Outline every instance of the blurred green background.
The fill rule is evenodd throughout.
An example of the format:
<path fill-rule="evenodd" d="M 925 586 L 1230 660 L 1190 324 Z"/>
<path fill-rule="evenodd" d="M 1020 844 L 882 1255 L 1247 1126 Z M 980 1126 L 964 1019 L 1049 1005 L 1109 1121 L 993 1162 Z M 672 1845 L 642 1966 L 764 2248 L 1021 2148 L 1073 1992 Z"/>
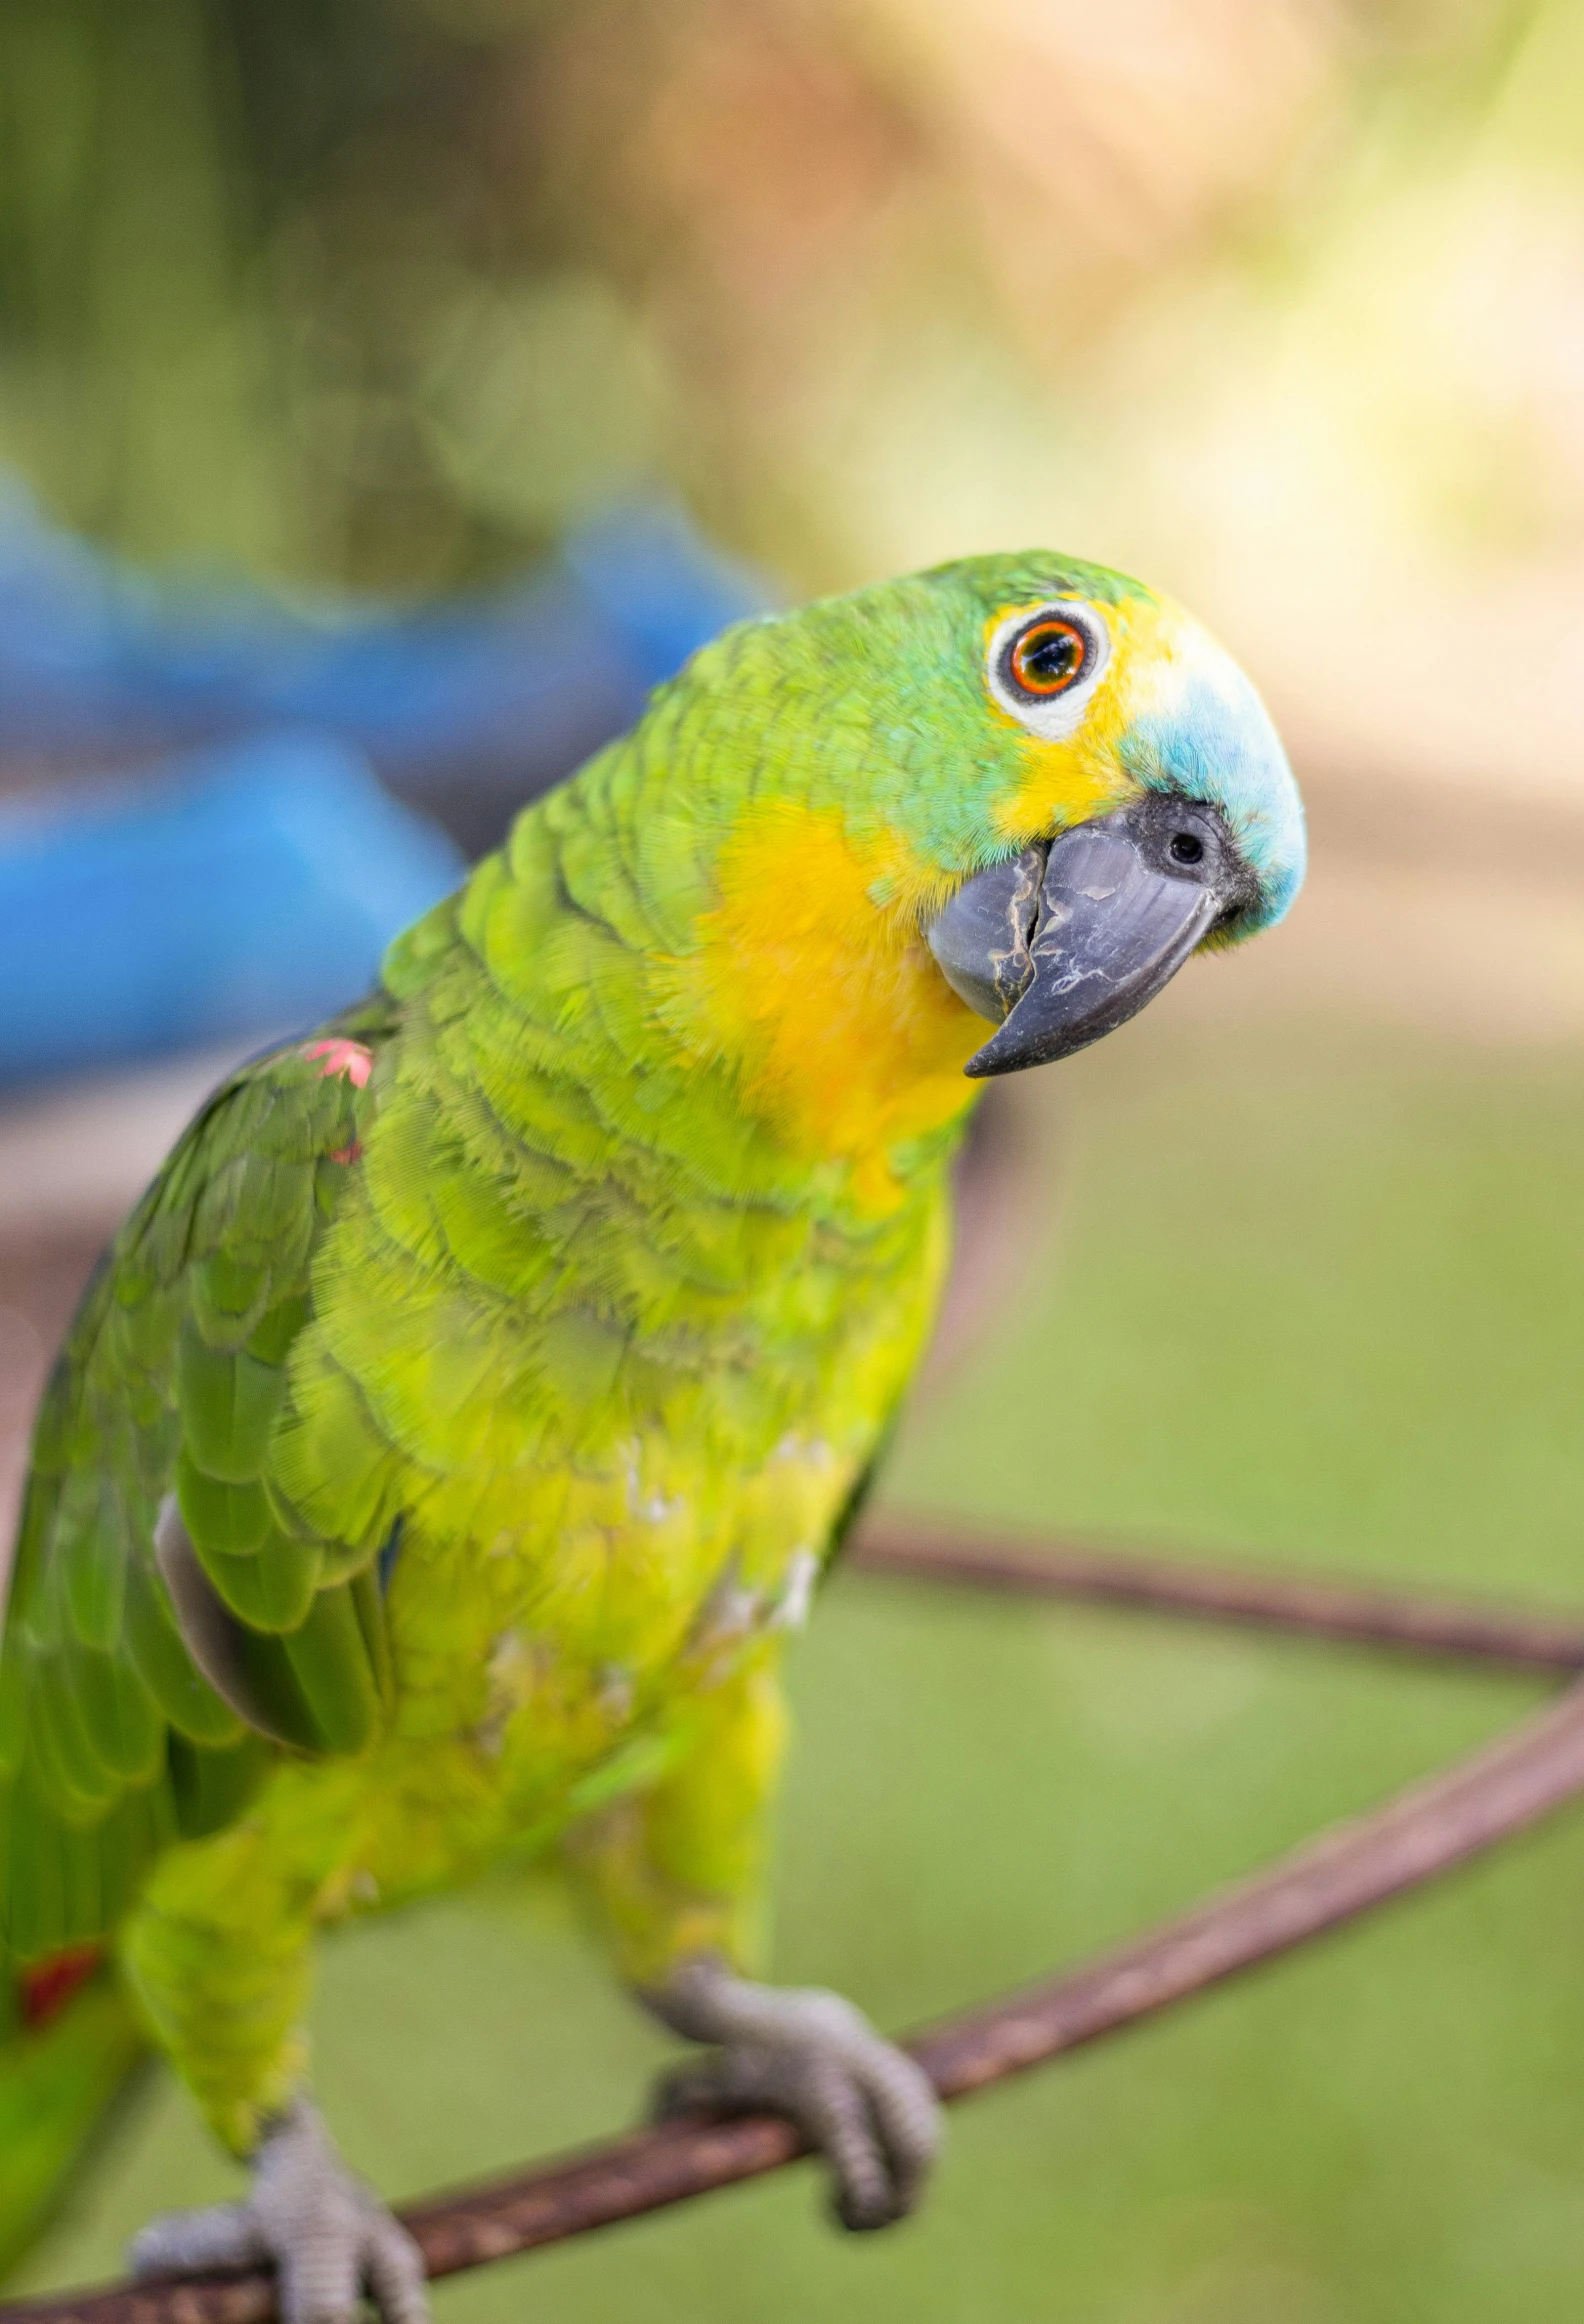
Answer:
<path fill-rule="evenodd" d="M 582 516 L 638 486 L 674 490 L 715 539 L 806 592 L 965 550 L 1041 539 L 1146 573 L 1206 611 L 1252 668 L 1290 736 L 1315 811 L 1316 873 L 1292 925 L 1242 959 L 1197 965 L 1142 1022 L 1019 1096 L 1040 1185 L 974 1346 L 920 1398 L 886 1488 L 900 1505 L 1577 1603 L 1584 1594 L 1584 786 L 1577 707 L 1584 526 L 1584 7 L 1564 0 L 704 0 L 0 0 L 0 449 L 61 519 L 157 570 L 245 570 L 290 594 L 332 582 L 419 603 L 519 569 Z M 1584 1823 L 1577 1814 L 1313 1952 L 960 2110 L 925 2217 L 873 2242 L 833 2235 L 808 2170 L 440 2288 L 442 2317 L 1084 2319 L 1120 2324 L 1526 2324 L 1574 2314 L 1584 2293 Z M 892 2027 L 966 2003 L 1117 1937 L 1500 1728 L 1536 1696 L 1524 1683 L 1165 1623 L 1020 1605 L 843 1574 L 795 1661 L 798 1722 L 779 1877 L 777 1974 L 841 1985 Z M 316 2033 L 323 2093 L 351 2157 L 396 2196 L 506 2165 L 629 2121 L 663 2046 L 616 1995 L 553 1884 L 508 1880 L 329 1942 Z M 234 2185 L 168 2081 L 139 2090 L 23 2282 L 104 2275 L 148 2211 Z"/>
<path fill-rule="evenodd" d="M 0 0 L 0 458 L 20 464 L 55 515 L 158 566 L 243 567 L 297 588 L 338 582 L 419 598 L 516 569 L 592 506 L 643 484 L 673 486 L 716 539 L 806 592 L 1009 541 L 1056 540 L 1178 590 L 1248 658 L 1309 762 L 1552 792 L 1576 780 L 1576 610 L 1584 584 L 1583 14 L 1574 0 L 907 0 L 277 0 Z"/>

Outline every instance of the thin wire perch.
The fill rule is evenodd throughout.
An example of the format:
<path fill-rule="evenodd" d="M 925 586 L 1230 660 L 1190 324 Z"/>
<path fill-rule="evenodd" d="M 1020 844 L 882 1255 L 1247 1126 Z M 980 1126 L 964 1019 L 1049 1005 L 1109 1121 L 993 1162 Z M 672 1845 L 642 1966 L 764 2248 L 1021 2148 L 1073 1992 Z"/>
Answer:
<path fill-rule="evenodd" d="M 971 1540 L 896 1522 L 868 1525 L 854 1558 L 865 1569 L 1028 1593 L 1122 1604 L 1576 1676 L 1558 1701 L 1369 1813 L 1304 1843 L 1269 1867 L 1071 1972 L 914 2034 L 904 2042 L 944 2100 L 953 2101 L 1155 2013 L 1254 1964 L 1270 1959 L 1469 1858 L 1584 1790 L 1584 1626 L 1555 1616 L 1466 1601 L 1383 1592 L 1249 1566 L 1213 1565 L 1067 1545 Z M 783 2119 L 753 2115 L 674 2119 L 505 2180 L 429 2198 L 402 2212 L 434 2279 L 558 2241 L 784 2167 L 808 2150 Z M 273 2275 L 253 2272 L 127 2284 L 0 2307 L 0 2324 L 268 2324 L 277 2315 Z"/>

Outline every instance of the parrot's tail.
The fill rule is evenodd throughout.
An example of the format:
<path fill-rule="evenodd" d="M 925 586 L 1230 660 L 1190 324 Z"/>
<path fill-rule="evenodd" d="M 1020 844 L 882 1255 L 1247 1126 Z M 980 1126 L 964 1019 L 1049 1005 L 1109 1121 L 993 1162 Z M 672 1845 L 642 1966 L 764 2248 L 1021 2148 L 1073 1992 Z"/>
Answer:
<path fill-rule="evenodd" d="M 0 1960 L 0 2088 L 0 2278 L 16 2264 L 41 2229 L 94 2128 L 146 2046 L 127 1996 L 96 1950 L 86 1949 L 60 1956 L 17 1975 Z"/>

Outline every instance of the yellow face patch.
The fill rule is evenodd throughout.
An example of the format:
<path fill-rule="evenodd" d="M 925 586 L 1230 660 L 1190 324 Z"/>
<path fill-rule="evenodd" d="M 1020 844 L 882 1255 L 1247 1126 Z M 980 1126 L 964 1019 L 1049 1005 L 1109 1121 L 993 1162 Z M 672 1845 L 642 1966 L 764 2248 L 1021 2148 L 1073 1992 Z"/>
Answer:
<path fill-rule="evenodd" d="M 1126 803 L 1135 792 L 1118 755 L 1121 737 L 1141 712 L 1139 671 L 1149 671 L 1152 690 L 1172 682 L 1184 621 L 1170 605 L 1145 598 L 1131 598 L 1116 606 L 1081 601 L 1111 632 L 1110 659 L 1077 731 L 1060 741 L 1047 740 L 1030 731 L 986 689 L 988 714 L 1018 737 L 1022 773 L 1015 789 L 994 806 L 994 821 L 999 836 L 1019 844 L 1101 816 Z M 1021 611 L 1032 613 L 1046 600 L 1034 600 L 1025 608 L 1005 606 L 984 624 L 985 653 L 1001 625 Z"/>
<path fill-rule="evenodd" d="M 745 1096 L 803 1158 L 847 1161 L 859 1207 L 881 1214 L 903 1199 L 891 1152 L 899 1143 L 942 1127 L 970 1103 L 976 1091 L 961 1069 L 986 1035 L 981 1021 L 952 993 L 916 931 L 921 909 L 936 901 L 940 882 L 910 864 L 900 839 L 855 845 L 836 812 L 768 801 L 745 817 L 718 859 L 719 904 L 699 922 L 697 952 L 670 965 L 669 1016 L 680 1002 L 695 1040 L 737 1069 Z"/>

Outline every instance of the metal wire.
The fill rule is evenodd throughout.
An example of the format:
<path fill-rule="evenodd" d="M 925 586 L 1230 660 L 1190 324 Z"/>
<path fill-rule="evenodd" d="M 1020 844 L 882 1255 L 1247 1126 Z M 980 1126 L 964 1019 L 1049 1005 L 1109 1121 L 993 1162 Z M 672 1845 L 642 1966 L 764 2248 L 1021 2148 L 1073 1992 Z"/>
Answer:
<path fill-rule="evenodd" d="M 965 1534 L 923 1521 L 890 1519 L 867 1521 L 852 1561 L 865 1569 L 1029 1594 L 1150 1609 L 1435 1655 L 1557 1671 L 1584 1670 L 1584 1626 L 1577 1618 L 1468 1599 L 1382 1589 L 1253 1564 L 1210 1563 L 1120 1549 Z"/>

